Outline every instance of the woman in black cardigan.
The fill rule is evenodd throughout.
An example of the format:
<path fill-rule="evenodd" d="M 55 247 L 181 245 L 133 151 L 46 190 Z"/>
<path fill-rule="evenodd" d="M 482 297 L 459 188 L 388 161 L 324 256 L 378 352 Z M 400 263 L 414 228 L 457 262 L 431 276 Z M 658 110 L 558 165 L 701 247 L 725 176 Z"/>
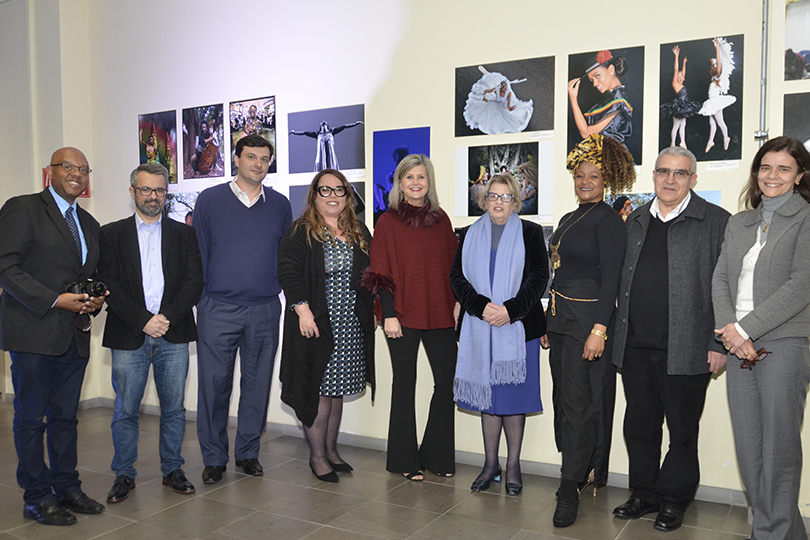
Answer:
<path fill-rule="evenodd" d="M 369 264 L 368 248 L 371 236 L 367 228 L 355 215 L 353 192 L 347 180 L 338 170 L 326 169 L 315 175 L 307 194 L 307 206 L 300 218 L 292 223 L 279 248 L 278 269 L 279 281 L 285 293 L 288 311 L 285 318 L 280 373 L 282 385 L 281 400 L 291 407 L 303 424 L 310 451 L 310 468 L 321 481 L 338 482 L 337 472 L 349 472 L 353 468 L 341 459 L 336 449 L 344 396 L 362 392 L 368 382 L 374 391 L 374 327 L 372 294 L 360 286 L 361 273 Z"/>

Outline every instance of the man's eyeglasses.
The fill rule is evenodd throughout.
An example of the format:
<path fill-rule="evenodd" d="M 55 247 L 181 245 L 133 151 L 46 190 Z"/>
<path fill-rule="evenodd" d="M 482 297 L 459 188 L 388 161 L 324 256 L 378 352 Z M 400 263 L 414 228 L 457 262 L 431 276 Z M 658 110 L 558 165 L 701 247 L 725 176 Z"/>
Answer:
<path fill-rule="evenodd" d="M 499 199 L 508 204 L 508 203 L 512 202 L 515 198 L 513 194 L 509 193 L 501 194 L 501 195 L 491 192 L 487 192 L 485 196 L 486 201 L 491 202 L 495 202 Z"/>
<path fill-rule="evenodd" d="M 771 353 L 767 351 L 763 348 L 762 348 L 757 351 L 755 356 L 752 358 L 746 358 L 741 361 L 740 368 L 745 369 L 752 370 L 755 364 L 760 361 L 765 359 Z"/>
<path fill-rule="evenodd" d="M 344 197 L 346 194 L 346 187 L 342 186 L 331 187 L 331 186 L 322 185 L 317 188 L 319 195 L 325 198 L 329 197 L 333 192 L 336 197 Z"/>
<path fill-rule="evenodd" d="M 661 178 L 668 178 L 671 172 L 674 175 L 676 179 L 683 180 L 687 179 L 692 176 L 691 172 L 684 169 L 676 169 L 674 170 L 666 168 L 659 168 L 654 170 L 656 177 Z"/>
<path fill-rule="evenodd" d="M 72 163 L 66 162 L 61 163 L 50 164 L 51 167 L 62 167 L 65 172 L 69 173 L 76 169 L 83 175 L 88 175 L 93 171 L 88 167 L 80 166 L 78 167 Z"/>
<path fill-rule="evenodd" d="M 159 197 L 164 197 L 167 193 L 167 189 L 161 187 L 157 188 L 152 188 L 145 186 L 140 187 L 134 187 L 135 190 L 139 191 L 142 196 L 147 197 L 154 193 Z"/>

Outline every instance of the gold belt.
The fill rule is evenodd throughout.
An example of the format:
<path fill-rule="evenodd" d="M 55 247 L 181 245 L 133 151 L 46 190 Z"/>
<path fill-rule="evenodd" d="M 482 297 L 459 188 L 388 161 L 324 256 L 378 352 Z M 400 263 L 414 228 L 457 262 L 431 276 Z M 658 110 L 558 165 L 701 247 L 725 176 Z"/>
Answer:
<path fill-rule="evenodd" d="M 556 296 L 559 296 L 567 300 L 579 302 L 597 302 L 599 299 L 586 299 L 572 298 L 564 295 L 558 292 L 553 289 L 550 290 L 551 302 L 551 315 L 555 317 L 556 311 Z"/>

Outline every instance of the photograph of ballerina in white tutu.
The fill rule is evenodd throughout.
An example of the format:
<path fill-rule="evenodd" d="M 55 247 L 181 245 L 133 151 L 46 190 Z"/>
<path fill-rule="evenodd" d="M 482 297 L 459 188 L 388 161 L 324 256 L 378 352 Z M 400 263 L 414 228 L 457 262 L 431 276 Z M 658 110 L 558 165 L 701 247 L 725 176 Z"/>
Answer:
<path fill-rule="evenodd" d="M 625 145 L 632 155 L 636 164 L 641 165 L 643 102 L 644 47 L 606 50 L 570 55 L 568 65 L 568 81 L 567 89 L 569 101 L 568 130 L 568 150 L 590 135 L 597 133 L 611 137 Z"/>
<path fill-rule="evenodd" d="M 700 161 L 735 160 L 741 158 L 741 150 L 743 35 L 736 35 L 660 45 L 661 70 L 659 82 L 660 102 L 659 150 L 669 146 L 678 145 L 691 150 Z"/>
<path fill-rule="evenodd" d="M 487 134 L 518 133 L 525 131 L 549 131 L 553 129 L 553 93 L 554 57 L 541 58 L 464 67 L 456 69 L 456 137 Z"/>

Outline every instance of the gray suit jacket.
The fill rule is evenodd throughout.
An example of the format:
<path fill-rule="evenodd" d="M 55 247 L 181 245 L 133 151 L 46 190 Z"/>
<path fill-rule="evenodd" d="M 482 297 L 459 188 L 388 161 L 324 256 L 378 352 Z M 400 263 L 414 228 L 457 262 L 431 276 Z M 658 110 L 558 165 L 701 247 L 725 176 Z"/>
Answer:
<path fill-rule="evenodd" d="M 673 222 L 668 231 L 669 289 L 669 328 L 667 348 L 667 372 L 671 375 L 696 375 L 710 372 L 706 354 L 710 350 L 724 352 L 722 345 L 714 339 L 714 320 L 711 291 L 713 272 L 720 253 L 724 232 L 730 214 L 725 210 L 706 201 L 692 191 L 690 203 Z M 637 262 L 643 246 L 651 218 L 650 202 L 634 211 L 627 219 L 627 248 L 619 288 L 617 317 L 613 337 L 613 362 L 618 368 L 622 366 L 628 329 L 630 294 Z"/>
<path fill-rule="evenodd" d="M 810 337 L 810 205 L 799 194 L 795 194 L 774 213 L 768 233 L 767 240 L 760 253 L 754 269 L 754 310 L 737 322 L 735 306 L 738 292 L 737 286 L 743 258 L 756 241 L 757 231 L 762 219 L 762 205 L 753 210 L 738 213 L 729 220 L 722 251 L 714 274 L 712 290 L 716 327 L 721 328 L 730 323 L 738 322 L 753 340 L 763 339 L 770 340 L 787 337 Z"/>

